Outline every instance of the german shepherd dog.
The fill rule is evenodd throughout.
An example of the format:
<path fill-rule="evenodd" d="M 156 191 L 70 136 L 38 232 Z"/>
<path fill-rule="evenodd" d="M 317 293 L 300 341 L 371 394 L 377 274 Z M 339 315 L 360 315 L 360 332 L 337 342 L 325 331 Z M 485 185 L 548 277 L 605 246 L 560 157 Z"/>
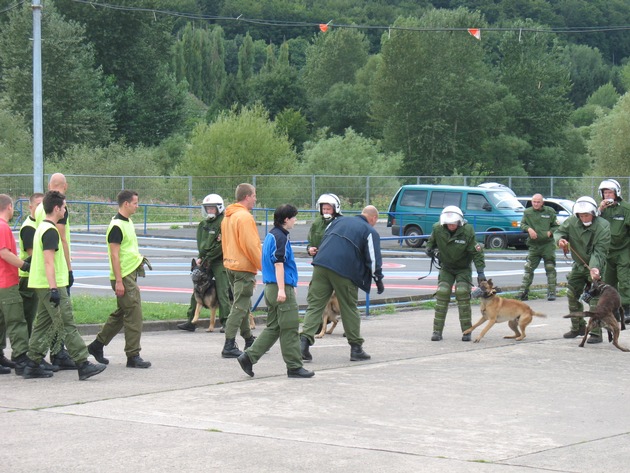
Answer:
<path fill-rule="evenodd" d="M 629 349 L 619 345 L 618 340 L 621 331 L 626 329 L 624 318 L 624 314 L 621 304 L 619 293 L 614 287 L 607 284 L 601 280 L 597 280 L 592 282 L 587 290 L 594 297 L 600 297 L 597 305 L 593 311 L 587 311 L 569 314 L 564 316 L 564 318 L 577 317 L 590 317 L 589 321 L 586 327 L 585 334 L 579 346 L 584 347 L 586 341 L 590 331 L 596 327 L 600 327 L 607 330 L 609 342 L 612 342 L 615 347 L 624 352 L 630 351 Z"/>
<path fill-rule="evenodd" d="M 213 332 L 215 328 L 216 317 L 216 313 L 219 303 L 216 288 L 215 278 L 210 278 L 204 267 L 196 264 L 196 259 L 193 258 L 191 264 L 191 278 L 193 282 L 193 293 L 197 303 L 192 321 L 192 325 L 197 323 L 202 308 L 207 308 L 211 311 L 209 327 L 205 332 Z M 254 330 L 256 326 L 255 320 L 252 313 L 249 313 L 250 330 Z M 229 288 L 229 298 L 232 303 L 233 300 L 233 293 Z"/>
<path fill-rule="evenodd" d="M 322 314 L 322 324 L 320 332 L 314 338 L 323 338 L 325 334 L 332 334 L 335 328 L 339 321 L 340 317 L 340 309 L 338 300 L 334 291 L 333 292 Z M 326 330 L 328 324 L 332 323 L 332 327 L 328 330 Z"/>
<path fill-rule="evenodd" d="M 470 328 L 462 333 L 467 334 L 471 333 L 484 322 L 488 320 L 488 323 L 474 342 L 479 342 L 495 323 L 507 321 L 510 328 L 514 331 L 515 335 L 505 336 L 506 339 L 514 339 L 518 341 L 523 340 L 526 336 L 525 331 L 527 326 L 531 323 L 533 316 L 546 317 L 546 315 L 534 311 L 526 304 L 518 300 L 506 299 L 496 295 L 497 291 L 492 282 L 492 278 L 479 284 L 480 295 L 481 319 Z"/>

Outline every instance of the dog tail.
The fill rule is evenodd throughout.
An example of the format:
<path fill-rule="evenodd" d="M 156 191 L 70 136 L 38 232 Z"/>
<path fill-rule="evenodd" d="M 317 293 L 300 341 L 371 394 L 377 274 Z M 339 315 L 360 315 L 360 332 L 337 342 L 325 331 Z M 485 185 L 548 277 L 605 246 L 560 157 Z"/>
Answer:
<path fill-rule="evenodd" d="M 536 312 L 535 311 L 531 314 L 538 317 L 545 318 L 547 317 L 547 315 L 542 313 Z"/>

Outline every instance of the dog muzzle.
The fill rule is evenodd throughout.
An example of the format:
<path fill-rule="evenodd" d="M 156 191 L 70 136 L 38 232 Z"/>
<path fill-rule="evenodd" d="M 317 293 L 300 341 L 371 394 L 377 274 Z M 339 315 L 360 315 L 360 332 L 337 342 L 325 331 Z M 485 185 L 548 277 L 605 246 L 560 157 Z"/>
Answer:
<path fill-rule="evenodd" d="M 480 298 L 484 295 L 484 291 L 479 287 L 478 287 L 472 291 L 471 294 L 471 298 L 475 299 Z"/>

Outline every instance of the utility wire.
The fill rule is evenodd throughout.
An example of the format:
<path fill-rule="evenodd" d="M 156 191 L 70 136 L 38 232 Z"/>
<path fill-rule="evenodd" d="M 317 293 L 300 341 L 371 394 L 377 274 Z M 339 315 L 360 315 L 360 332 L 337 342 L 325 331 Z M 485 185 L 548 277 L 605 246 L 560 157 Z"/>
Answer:
<path fill-rule="evenodd" d="M 206 15 L 149 8 L 126 6 L 98 2 L 91 0 L 71 0 L 77 3 L 85 4 L 97 8 L 134 12 L 140 12 L 184 18 L 194 20 L 238 22 L 275 27 L 289 27 L 318 28 L 322 23 L 245 18 L 241 15 L 234 17 Z M 630 25 L 618 25 L 620 26 L 558 27 L 535 28 L 531 27 L 490 27 L 478 28 L 482 31 L 509 32 L 528 32 L 558 34 L 578 34 L 602 32 L 630 31 Z M 470 28 L 428 27 L 415 27 L 370 25 L 336 24 L 331 21 L 325 24 L 332 28 L 345 28 L 373 30 L 428 32 L 455 32 L 460 31 L 465 32 Z"/>
<path fill-rule="evenodd" d="M 26 2 L 26 0 L 23 0 L 16 3 L 5 8 L 0 10 L 0 14 L 9 12 L 10 11 L 16 8 L 17 8 Z"/>

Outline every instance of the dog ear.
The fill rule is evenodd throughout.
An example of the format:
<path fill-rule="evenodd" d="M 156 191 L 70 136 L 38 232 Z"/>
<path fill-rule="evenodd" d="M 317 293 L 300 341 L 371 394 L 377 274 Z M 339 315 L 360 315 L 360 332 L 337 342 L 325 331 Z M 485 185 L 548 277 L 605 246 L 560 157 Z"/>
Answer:
<path fill-rule="evenodd" d="M 191 272 L 197 267 L 196 260 L 195 258 L 192 258 L 191 265 Z"/>
<path fill-rule="evenodd" d="M 487 281 L 489 285 L 493 287 L 493 283 L 492 279 L 488 279 Z"/>

